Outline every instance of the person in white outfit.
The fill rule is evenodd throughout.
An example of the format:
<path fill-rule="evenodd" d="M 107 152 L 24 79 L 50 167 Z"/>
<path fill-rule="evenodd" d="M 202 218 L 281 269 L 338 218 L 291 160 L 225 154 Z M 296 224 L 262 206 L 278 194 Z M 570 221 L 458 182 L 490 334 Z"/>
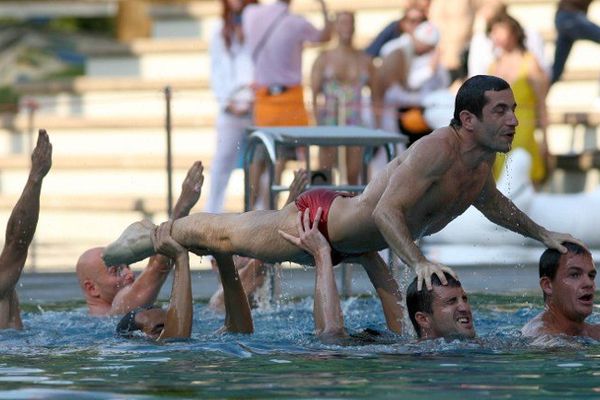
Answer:
<path fill-rule="evenodd" d="M 224 200 L 228 181 L 240 155 L 245 146 L 245 128 L 251 124 L 252 94 L 251 86 L 253 75 L 253 67 L 251 57 L 245 46 L 241 25 L 241 14 L 246 5 L 258 2 L 254 0 L 221 0 L 223 7 L 223 13 L 222 20 L 217 25 L 210 44 L 211 68 L 211 87 L 215 94 L 219 107 L 216 124 L 216 144 L 215 155 L 210 170 L 210 189 L 205 211 L 212 213 L 218 213 L 223 210 Z"/>

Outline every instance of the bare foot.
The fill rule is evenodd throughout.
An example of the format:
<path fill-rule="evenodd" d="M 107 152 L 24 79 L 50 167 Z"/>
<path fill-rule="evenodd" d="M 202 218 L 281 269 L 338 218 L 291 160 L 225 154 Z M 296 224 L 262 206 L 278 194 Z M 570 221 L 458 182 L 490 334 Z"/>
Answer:
<path fill-rule="evenodd" d="M 106 266 L 111 266 L 115 265 L 128 264 L 142 260 L 154 254 L 155 252 L 152 240 L 152 235 L 156 227 L 153 223 L 147 220 L 144 220 L 133 223 L 126 228 L 118 239 L 106 247 L 102 257 Z"/>

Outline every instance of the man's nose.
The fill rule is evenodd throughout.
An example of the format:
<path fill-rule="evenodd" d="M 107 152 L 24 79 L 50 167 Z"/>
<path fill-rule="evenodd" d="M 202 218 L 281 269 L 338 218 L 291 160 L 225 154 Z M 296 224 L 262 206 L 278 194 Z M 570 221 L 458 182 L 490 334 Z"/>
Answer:
<path fill-rule="evenodd" d="M 515 127 L 519 125 L 519 122 L 514 111 L 513 110 L 510 114 L 507 124 L 510 126 L 515 126 Z"/>
<path fill-rule="evenodd" d="M 460 300 L 458 303 L 458 310 L 463 311 L 468 311 L 470 308 L 468 302 L 463 300 Z"/>

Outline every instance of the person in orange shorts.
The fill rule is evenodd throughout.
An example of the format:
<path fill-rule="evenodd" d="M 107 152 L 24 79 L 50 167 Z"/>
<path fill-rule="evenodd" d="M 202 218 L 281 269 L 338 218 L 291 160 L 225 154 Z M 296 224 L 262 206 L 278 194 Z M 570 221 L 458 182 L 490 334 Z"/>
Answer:
<path fill-rule="evenodd" d="M 327 10 L 324 0 L 317 0 L 320 4 L 324 27 L 320 30 L 316 28 L 303 17 L 289 12 L 290 0 L 279 0 L 271 4 L 251 5 L 245 8 L 242 17 L 243 32 L 255 66 L 254 77 L 255 97 L 254 110 L 254 126 L 308 126 L 308 116 L 304 103 L 302 83 L 302 50 L 305 42 L 316 43 L 325 42 L 330 39 L 332 28 L 327 16 Z M 266 167 L 264 154 L 256 154 L 254 163 L 251 170 L 251 187 L 258 189 L 260 178 Z M 286 160 L 294 157 L 289 154 L 283 154 L 282 161 L 276 168 L 276 180 L 279 181 Z M 255 206 L 258 194 L 254 188 L 251 199 L 251 207 Z M 263 205 L 267 203 L 263 198 Z"/>

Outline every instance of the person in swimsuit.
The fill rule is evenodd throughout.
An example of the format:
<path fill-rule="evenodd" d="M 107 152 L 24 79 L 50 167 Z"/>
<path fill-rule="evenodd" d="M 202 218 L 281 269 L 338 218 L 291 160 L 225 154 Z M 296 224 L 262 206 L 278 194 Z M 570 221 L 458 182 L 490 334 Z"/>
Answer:
<path fill-rule="evenodd" d="M 581 243 L 570 235 L 547 230 L 530 219 L 497 189 L 492 173 L 496 152 L 509 152 L 518 122 L 514 114 L 516 104 L 509 84 L 500 78 L 480 75 L 467 80 L 459 89 L 451 125 L 437 130 L 420 140 L 385 166 L 368 184 L 363 193 L 353 197 L 315 195 L 314 191 L 304 192 L 297 200 L 297 204 L 315 197 L 327 218 L 320 217 L 332 248 L 344 254 L 349 254 L 364 267 L 379 296 L 391 296 L 396 298 L 393 309 L 383 309 L 391 331 L 400 332 L 402 324 L 401 296 L 398 286 L 385 263 L 375 252 L 389 246 L 417 274 L 419 290 L 423 283 L 431 290 L 431 275 L 435 273 L 443 284 L 447 284 L 444 272 L 455 274 L 449 267 L 426 258 L 414 241 L 440 230 L 473 205 L 493 222 L 562 252 L 566 251 L 563 241 Z M 312 257 L 280 236 L 279 232 L 294 234 L 298 209 L 295 203 L 276 211 L 253 211 L 237 214 L 215 214 L 197 213 L 175 221 L 170 235 L 179 243 L 197 254 L 223 253 L 244 255 L 272 262 L 289 261 L 305 264 L 313 263 Z M 138 260 L 155 253 L 151 238 L 156 228 L 135 222 L 124 230 L 121 236 L 106 248 L 103 257 L 107 266 Z"/>
<path fill-rule="evenodd" d="M 0 257 L 0 329 L 23 329 L 17 293 L 15 289 L 20 277 L 26 261 L 29 247 L 33 239 L 38 222 L 40 207 L 40 197 L 43 179 L 50 170 L 52 162 L 52 147 L 48 135 L 44 129 L 39 129 L 37 143 L 31 156 L 31 167 L 27 182 L 19 198 L 12 211 L 7 224 L 5 242 Z"/>
<path fill-rule="evenodd" d="M 314 222 L 320 218 L 323 209 L 317 208 L 314 219 L 310 217 L 311 210 L 299 211 L 297 221 L 297 236 L 281 232 L 282 236 L 291 243 L 304 250 L 314 257 L 315 267 L 315 284 L 313 314 L 316 334 L 322 342 L 329 343 L 355 345 L 360 344 L 392 342 L 396 340 L 370 328 L 358 333 L 349 333 L 345 327 L 333 269 L 332 252 L 328 241 Z M 406 300 L 408 313 L 417 335 L 420 340 L 441 338 L 458 339 L 475 337 L 472 314 L 468 298 L 459 281 L 449 274 L 444 273 L 448 284 L 444 286 L 435 274 L 432 278 L 433 291 L 418 290 L 416 277 L 407 289 Z M 382 301 L 395 301 L 390 297 L 382 297 Z"/>
<path fill-rule="evenodd" d="M 313 64 L 311 75 L 311 83 L 314 113 L 318 125 L 343 126 L 366 126 L 363 116 L 367 103 L 363 104 L 363 88 L 371 88 L 374 66 L 371 59 L 365 53 L 354 47 L 353 40 L 355 28 L 355 20 L 353 12 L 338 12 L 335 23 L 335 31 L 339 42 L 336 47 L 321 52 Z M 362 161 L 362 149 L 359 145 L 346 148 L 346 158 L 347 180 L 349 184 L 355 185 L 359 184 Z M 319 164 L 322 169 L 331 170 L 336 163 L 337 153 L 337 147 L 320 147 L 319 152 Z"/>

